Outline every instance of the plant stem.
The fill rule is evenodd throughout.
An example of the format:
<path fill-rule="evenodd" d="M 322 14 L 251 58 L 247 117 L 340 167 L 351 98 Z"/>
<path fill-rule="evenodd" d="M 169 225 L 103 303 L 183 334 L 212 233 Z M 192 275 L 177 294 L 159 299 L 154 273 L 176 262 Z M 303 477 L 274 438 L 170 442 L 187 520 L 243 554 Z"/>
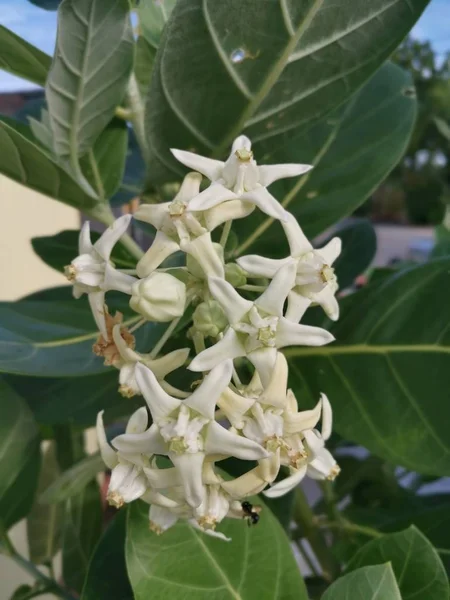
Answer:
<path fill-rule="evenodd" d="M 131 109 L 131 113 L 129 119 L 132 125 L 145 162 L 149 164 L 149 152 L 145 132 L 145 124 L 144 122 L 145 110 L 138 84 L 133 72 L 130 77 L 128 85 L 127 98 Z"/>
<path fill-rule="evenodd" d="M 254 292 L 263 292 L 267 289 L 266 288 L 265 286 L 261 286 L 255 285 L 246 284 L 246 285 L 241 286 L 237 289 Z"/>
<path fill-rule="evenodd" d="M 320 528 L 331 529 L 336 529 L 349 532 L 356 533 L 367 536 L 367 537 L 378 538 L 382 537 L 384 534 L 376 529 L 366 526 L 359 525 L 355 523 L 348 521 L 344 519 L 339 522 L 329 521 L 316 521 Z"/>
<path fill-rule="evenodd" d="M 48 577 L 43 573 L 31 562 L 17 552 L 8 535 L 5 531 L 1 532 L 3 554 L 9 557 L 19 566 L 24 570 L 36 581 L 38 581 L 43 584 L 45 590 L 52 593 L 63 600 L 76 600 L 75 596 L 71 594 L 63 588 L 53 579 Z"/>
<path fill-rule="evenodd" d="M 232 220 L 226 222 L 223 228 L 219 244 L 225 249 L 226 244 L 231 230 L 232 224 Z"/>
<path fill-rule="evenodd" d="M 317 527 L 315 516 L 301 487 L 297 487 L 295 492 L 294 513 L 294 518 L 315 554 L 323 572 L 323 577 L 328 581 L 333 581 L 339 574 L 340 568 L 338 563 L 332 554 L 321 532 Z"/>
<path fill-rule="evenodd" d="M 150 360 L 154 359 L 159 353 L 174 331 L 179 323 L 182 317 L 180 317 L 174 320 L 173 320 L 152 350 L 149 356 Z"/>
<path fill-rule="evenodd" d="M 446 555 L 450 555 L 450 549 L 436 548 L 435 549 L 439 554 Z"/>
<path fill-rule="evenodd" d="M 134 332 L 146 323 L 148 322 L 148 320 L 144 318 L 142 319 L 141 319 L 134 325 L 130 328 L 129 329 L 129 333 L 133 333 Z"/>

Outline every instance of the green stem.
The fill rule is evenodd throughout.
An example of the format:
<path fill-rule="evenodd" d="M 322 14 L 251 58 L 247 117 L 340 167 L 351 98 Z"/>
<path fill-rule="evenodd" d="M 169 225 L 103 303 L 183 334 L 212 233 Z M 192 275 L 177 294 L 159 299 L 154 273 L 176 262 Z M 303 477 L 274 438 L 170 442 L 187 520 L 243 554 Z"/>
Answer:
<path fill-rule="evenodd" d="M 1 531 L 2 545 L 2 553 L 10 558 L 19 566 L 24 570 L 36 581 L 42 583 L 45 590 L 52 593 L 63 600 L 76 600 L 75 596 L 71 594 L 59 585 L 55 580 L 48 577 L 43 573 L 31 562 L 17 552 L 8 535 L 5 531 Z"/>
<path fill-rule="evenodd" d="M 344 519 L 339 522 L 329 521 L 316 521 L 320 528 L 329 529 L 336 529 L 347 532 L 358 533 L 365 536 L 373 538 L 379 538 L 383 536 L 383 533 L 373 528 L 366 526 L 359 525 L 355 523 L 348 521 Z"/>
<path fill-rule="evenodd" d="M 448 549 L 439 548 L 435 548 L 438 553 L 444 555 L 450 555 L 450 550 Z"/>
<path fill-rule="evenodd" d="M 261 293 L 265 291 L 266 289 L 266 287 L 265 286 L 261 286 L 255 285 L 246 284 L 246 285 L 241 286 L 240 285 L 238 289 L 248 291 Z"/>
<path fill-rule="evenodd" d="M 231 230 L 232 224 L 232 220 L 226 222 L 223 228 L 220 240 L 220 245 L 225 249 L 226 244 Z"/>
<path fill-rule="evenodd" d="M 149 356 L 150 360 L 154 359 L 159 353 L 174 331 L 179 323 L 182 317 L 180 317 L 174 320 L 173 320 L 152 350 Z"/>
<path fill-rule="evenodd" d="M 130 77 L 128 85 L 127 98 L 131 109 L 131 113 L 129 119 L 132 125 L 145 162 L 149 164 L 149 152 L 145 132 L 145 123 L 144 119 L 145 115 L 145 110 L 138 84 L 134 72 Z"/>
<path fill-rule="evenodd" d="M 332 554 L 320 530 L 317 528 L 315 516 L 301 487 L 298 487 L 295 492 L 294 513 L 294 518 L 300 528 L 303 535 L 308 541 L 322 569 L 324 578 L 328 581 L 332 581 L 340 574 L 340 568 L 338 563 Z"/>

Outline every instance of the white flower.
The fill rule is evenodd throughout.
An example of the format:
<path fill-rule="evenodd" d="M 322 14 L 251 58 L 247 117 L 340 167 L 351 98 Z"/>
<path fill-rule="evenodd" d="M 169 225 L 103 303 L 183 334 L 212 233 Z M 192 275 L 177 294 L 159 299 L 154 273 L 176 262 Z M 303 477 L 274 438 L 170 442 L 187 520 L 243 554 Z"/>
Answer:
<path fill-rule="evenodd" d="M 296 272 L 295 264 L 291 261 L 278 271 L 264 293 L 254 302 L 243 299 L 226 280 L 210 277 L 208 281 L 211 293 L 222 307 L 228 318 L 230 326 L 224 336 L 219 342 L 203 351 L 191 362 L 189 369 L 196 371 L 208 371 L 225 360 L 247 356 L 257 370 L 264 386 L 268 383 L 277 355 L 277 348 L 294 345 L 302 345 L 321 346 L 334 340 L 333 336 L 324 329 L 293 323 L 285 318 L 282 313 L 285 300 L 293 286 Z"/>
<path fill-rule="evenodd" d="M 114 287 L 114 275 L 110 275 L 110 287 L 105 285 L 105 271 L 110 262 L 110 256 L 114 246 L 125 232 L 131 220 L 131 215 L 124 215 L 116 220 L 112 226 L 108 228 L 94 244 L 91 243 L 89 222 L 85 222 L 80 232 L 79 241 L 79 256 L 74 259 L 71 264 L 65 267 L 65 274 L 69 281 L 73 283 L 73 295 L 78 298 L 87 293 L 94 318 L 100 331 L 107 341 L 107 335 L 104 312 L 105 292 Z"/>
<path fill-rule="evenodd" d="M 114 366 L 120 370 L 119 379 L 119 392 L 125 397 L 131 398 L 135 395 L 140 395 L 141 391 L 136 380 L 136 365 L 141 363 L 148 367 L 153 373 L 165 391 L 169 393 L 182 398 L 188 396 L 184 392 L 175 388 L 164 380 L 168 374 L 182 366 L 186 361 L 190 351 L 189 348 L 179 349 L 159 358 L 151 359 L 148 354 L 141 354 L 137 352 L 126 343 L 121 334 L 120 324 L 113 326 L 113 339 L 120 358 L 114 365 Z"/>
<path fill-rule="evenodd" d="M 198 195 L 202 176 L 198 173 L 189 173 L 185 178 L 178 193 L 171 202 L 156 204 L 147 204 L 141 205 L 134 215 L 136 219 L 144 221 L 154 226 L 158 230 L 151 246 L 137 266 L 137 272 L 140 277 L 145 277 L 157 268 L 168 257 L 181 249 L 185 252 L 192 255 L 197 259 L 208 274 L 223 276 L 223 265 L 212 250 L 212 243 L 210 233 L 214 228 L 226 221 L 247 216 L 253 207 L 238 200 L 225 209 L 221 207 L 210 211 L 193 213 L 190 206 L 193 198 Z"/>
<path fill-rule="evenodd" d="M 290 294 L 286 318 L 295 322 L 300 320 L 308 306 L 312 303 L 321 305 L 328 316 L 333 320 L 337 320 L 339 316 L 339 306 L 335 296 L 338 287 L 337 280 L 332 265 L 341 252 L 341 240 L 337 237 L 333 238 L 327 245 L 320 249 L 315 250 L 305 236 L 293 215 L 289 214 L 289 218 L 283 226 L 289 242 L 291 253 L 290 257 L 278 260 L 261 257 L 257 255 L 249 255 L 237 259 L 238 264 L 251 275 L 255 276 L 272 278 L 281 267 L 294 260 L 297 270 L 295 286 Z"/>
<path fill-rule="evenodd" d="M 230 432 L 214 421 L 215 406 L 220 395 L 230 381 L 232 369 L 231 361 L 225 361 L 210 372 L 196 390 L 186 400 L 182 401 L 167 394 L 158 383 L 156 378 L 150 370 L 141 364 L 136 366 L 136 379 L 150 409 L 153 419 L 153 425 L 143 434 L 125 434 L 114 439 L 113 444 L 120 452 L 167 455 L 178 469 L 188 504 L 197 508 L 204 500 L 204 492 L 202 480 L 202 472 L 205 456 L 213 454 L 232 456 L 246 460 L 256 460 L 267 455 L 266 451 L 257 444 Z"/>
<path fill-rule="evenodd" d="M 194 198 L 190 204 L 191 210 L 204 210 L 234 199 L 239 199 L 257 206 L 264 212 L 274 218 L 283 220 L 287 219 L 287 213 L 274 197 L 267 191 L 266 187 L 276 180 L 300 175 L 312 169 L 311 165 L 294 164 L 283 164 L 258 166 L 253 157 L 250 140 L 245 136 L 240 136 L 234 141 L 231 153 L 226 162 L 211 159 L 186 151 L 172 149 L 172 153 L 182 164 L 203 174 L 212 182 L 210 187 Z"/>

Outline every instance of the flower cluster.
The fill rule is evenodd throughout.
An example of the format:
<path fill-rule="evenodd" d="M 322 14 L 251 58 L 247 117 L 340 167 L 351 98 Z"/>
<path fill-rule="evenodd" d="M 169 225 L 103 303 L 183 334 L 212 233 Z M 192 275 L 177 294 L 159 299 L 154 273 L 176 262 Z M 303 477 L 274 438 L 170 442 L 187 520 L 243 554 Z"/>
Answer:
<path fill-rule="evenodd" d="M 75 298 L 87 293 L 100 336 L 93 351 L 119 371 L 119 390 L 125 397 L 142 394 L 148 406 L 138 409 L 131 417 L 125 432 L 108 442 L 100 412 L 97 422 L 98 441 L 104 462 L 112 471 L 107 500 L 116 507 L 140 498 L 150 504 L 150 528 L 159 535 L 181 518 L 208 534 L 226 539 L 215 527 L 226 517 L 243 518 L 247 514 L 241 501 L 260 492 L 275 498 L 294 488 L 306 475 L 316 479 L 333 479 L 340 470 L 325 444 L 331 433 L 332 415 L 329 401 L 323 393 L 314 409 L 299 411 L 297 400 L 288 386 L 288 364 L 280 348 L 299 345 L 321 346 L 335 339 L 327 330 L 299 323 L 309 305 L 321 305 L 330 319 L 338 319 L 337 282 L 332 266 L 342 247 L 337 237 L 321 249 L 314 250 L 292 214 L 286 211 L 266 188 L 277 179 L 302 175 L 312 167 L 294 164 L 257 166 L 247 137 L 237 137 L 226 163 L 176 149 L 172 152 L 179 161 L 195 171 L 188 174 L 172 202 L 141 205 L 133 217 L 151 224 L 157 230 L 153 243 L 132 271 L 116 268 L 110 254 L 130 223 L 131 215 L 122 216 L 92 245 L 87 223 L 80 232 L 79 255 L 66 269 L 67 278 L 73 282 Z M 225 263 L 224 248 L 232 220 L 247 217 L 256 207 L 282 224 L 290 249 L 290 256 L 279 261 L 255 255 L 239 257 L 236 263 Z M 137 352 L 134 332 L 127 327 L 120 313 L 110 316 L 104 296 L 111 289 L 130 295 L 129 306 L 136 313 L 134 329 L 150 322 L 172 322 L 159 344 L 148 354 Z M 188 362 L 189 347 L 158 356 L 170 331 L 174 331 L 189 304 L 195 306 L 189 336 L 195 348 L 195 357 Z M 165 380 L 169 374 L 187 363 L 188 370 L 200 373 L 190 392 L 182 391 Z M 238 478 L 226 478 L 215 464 L 230 457 L 257 463 Z M 176 268 L 160 267 L 166 259 L 177 252 L 185 255 L 185 265 Z M 219 225 L 224 225 L 220 244 L 214 243 L 211 234 Z M 203 175 L 212 183 L 200 192 Z M 286 477 L 281 478 L 283 466 L 289 471 Z M 240 381 L 248 372 L 246 385 Z"/>

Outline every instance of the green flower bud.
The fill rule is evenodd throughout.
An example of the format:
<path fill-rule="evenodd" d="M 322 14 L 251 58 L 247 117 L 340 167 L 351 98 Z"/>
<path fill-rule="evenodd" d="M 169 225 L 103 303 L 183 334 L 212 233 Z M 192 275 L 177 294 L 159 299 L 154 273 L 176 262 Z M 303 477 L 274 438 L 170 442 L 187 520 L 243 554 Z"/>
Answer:
<path fill-rule="evenodd" d="M 234 288 L 246 285 L 247 281 L 246 277 L 245 272 L 238 264 L 234 263 L 230 263 L 225 266 L 225 277 L 226 281 L 230 283 Z"/>
<path fill-rule="evenodd" d="M 193 321 L 195 329 L 205 336 L 216 337 L 223 331 L 228 324 L 228 322 L 225 314 L 218 302 L 214 300 L 209 300 L 198 305 L 193 314 Z"/>

